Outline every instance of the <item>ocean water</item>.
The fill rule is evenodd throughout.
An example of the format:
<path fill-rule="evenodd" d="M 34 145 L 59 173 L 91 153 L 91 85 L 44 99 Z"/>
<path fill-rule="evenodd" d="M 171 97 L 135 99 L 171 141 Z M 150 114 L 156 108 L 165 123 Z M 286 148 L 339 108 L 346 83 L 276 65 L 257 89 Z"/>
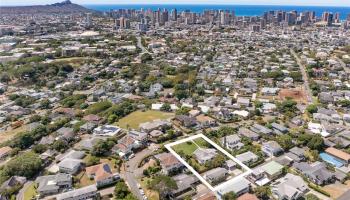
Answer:
<path fill-rule="evenodd" d="M 334 13 L 339 12 L 342 20 L 346 19 L 347 15 L 350 14 L 350 7 L 334 7 L 312 6 L 286 6 L 280 5 L 282 6 L 276 5 L 194 5 L 172 4 L 174 5 L 168 4 L 161 5 L 155 4 L 149 4 L 145 5 L 139 4 L 122 5 L 122 4 L 101 5 L 95 4 L 97 5 L 83 5 L 90 9 L 101 11 L 109 11 L 112 9 L 134 9 L 139 10 L 142 8 L 155 10 L 159 8 L 164 9 L 164 8 L 169 10 L 176 8 L 178 11 L 189 10 L 193 12 L 201 13 L 205 10 L 211 10 L 209 9 L 218 10 L 220 9 L 225 10 L 234 10 L 237 16 L 261 16 L 264 12 L 272 10 L 279 10 L 288 11 L 295 10 L 299 12 L 306 11 L 315 11 L 317 16 L 321 16 L 324 11 L 332 12 Z"/>

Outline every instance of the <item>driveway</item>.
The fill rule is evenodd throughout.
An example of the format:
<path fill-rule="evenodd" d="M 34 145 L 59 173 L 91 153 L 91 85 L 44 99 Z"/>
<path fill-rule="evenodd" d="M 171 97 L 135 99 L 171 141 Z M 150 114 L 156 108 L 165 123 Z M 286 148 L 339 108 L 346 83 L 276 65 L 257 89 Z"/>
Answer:
<path fill-rule="evenodd" d="M 147 148 L 136 154 L 135 153 L 135 157 L 127 161 L 124 165 L 124 169 L 122 169 L 121 175 L 126 182 L 130 188 L 131 192 L 139 199 L 143 199 L 143 198 L 139 190 L 138 185 L 137 179 L 142 177 L 143 170 L 139 168 L 138 167 L 139 163 L 146 157 L 152 154 L 153 150 Z"/>

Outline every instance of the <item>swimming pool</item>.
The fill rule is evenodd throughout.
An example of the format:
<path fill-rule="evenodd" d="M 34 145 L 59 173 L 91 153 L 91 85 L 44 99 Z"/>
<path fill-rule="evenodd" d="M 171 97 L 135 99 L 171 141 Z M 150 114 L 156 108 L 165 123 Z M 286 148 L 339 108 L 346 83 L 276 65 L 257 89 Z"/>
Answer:
<path fill-rule="evenodd" d="M 337 158 L 327 153 L 323 153 L 325 152 L 319 154 L 320 158 L 326 162 L 331 164 L 335 166 L 336 167 L 342 167 L 344 164 L 344 162 Z"/>

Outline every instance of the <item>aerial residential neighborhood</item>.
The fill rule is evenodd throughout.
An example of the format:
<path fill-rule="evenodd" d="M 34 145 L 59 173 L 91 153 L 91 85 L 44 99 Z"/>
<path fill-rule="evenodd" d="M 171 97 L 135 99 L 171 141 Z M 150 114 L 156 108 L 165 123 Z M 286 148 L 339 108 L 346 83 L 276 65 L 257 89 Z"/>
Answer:
<path fill-rule="evenodd" d="M 183 9 L 180 5 L 118 5 L 79 5 L 68 0 L 52 4 L 15 6 L 0 1 L 0 200 L 30 200 L 34 199 L 57 200 L 112 199 L 123 200 L 190 200 L 350 200 L 350 6 L 326 7 L 251 6 L 227 5 L 192 5 Z M 256 13 L 241 14 L 249 8 L 257 8 Z"/>

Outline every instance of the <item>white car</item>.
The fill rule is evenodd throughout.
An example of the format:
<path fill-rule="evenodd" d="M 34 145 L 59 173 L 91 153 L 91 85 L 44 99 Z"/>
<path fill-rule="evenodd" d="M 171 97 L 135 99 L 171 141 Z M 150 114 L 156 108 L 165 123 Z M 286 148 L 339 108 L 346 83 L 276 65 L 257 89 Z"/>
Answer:
<path fill-rule="evenodd" d="M 141 195 L 145 195 L 144 191 L 141 189 L 140 190 Z"/>

